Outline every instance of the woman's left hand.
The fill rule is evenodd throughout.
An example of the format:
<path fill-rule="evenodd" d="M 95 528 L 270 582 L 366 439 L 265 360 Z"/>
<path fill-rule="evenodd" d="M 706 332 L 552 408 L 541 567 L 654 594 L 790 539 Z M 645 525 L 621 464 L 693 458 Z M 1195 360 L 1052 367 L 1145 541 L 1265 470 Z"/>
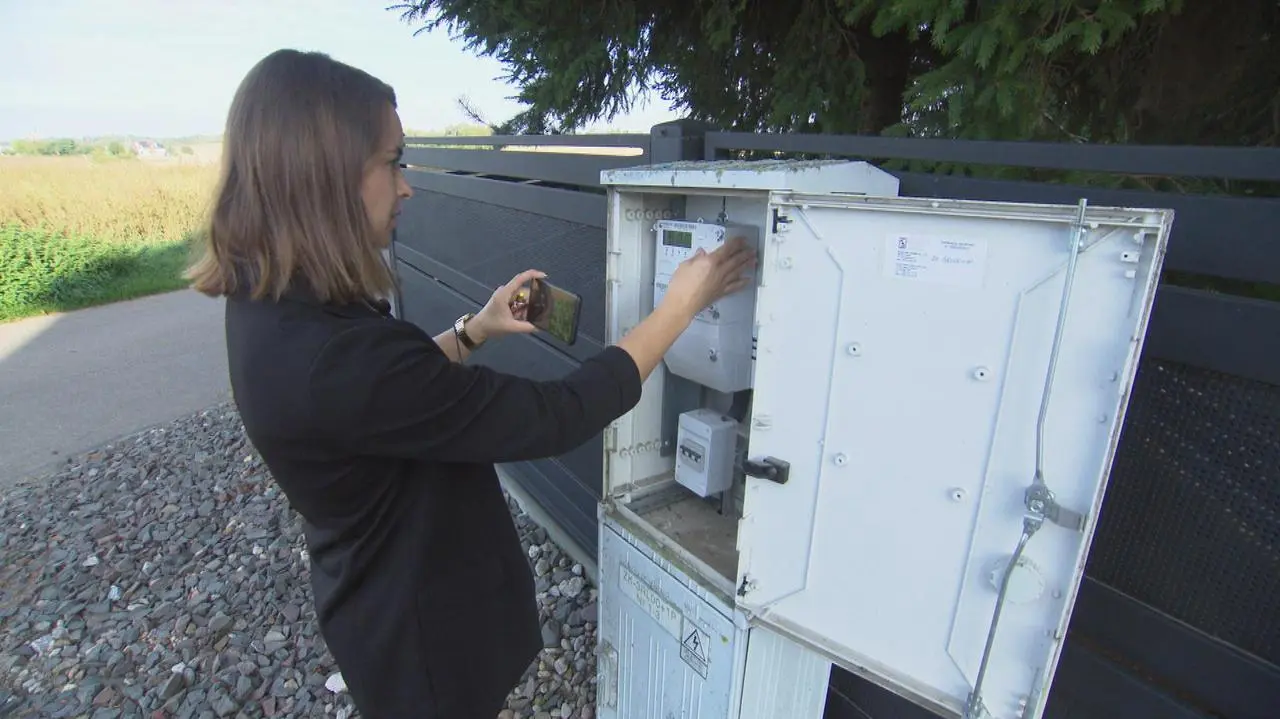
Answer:
<path fill-rule="evenodd" d="M 519 274 L 506 284 L 497 288 L 487 303 L 467 325 L 467 332 L 477 343 L 511 334 L 527 334 L 535 332 L 536 328 L 524 319 L 524 308 L 519 302 L 513 310 L 513 299 L 520 290 L 534 279 L 541 279 L 547 277 L 545 272 L 530 269 Z"/>

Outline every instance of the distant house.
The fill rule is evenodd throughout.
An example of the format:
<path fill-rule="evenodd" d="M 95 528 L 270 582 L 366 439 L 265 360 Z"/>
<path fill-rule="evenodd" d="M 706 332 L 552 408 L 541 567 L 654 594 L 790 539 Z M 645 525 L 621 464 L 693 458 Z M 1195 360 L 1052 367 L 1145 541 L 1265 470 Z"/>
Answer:
<path fill-rule="evenodd" d="M 163 147 L 154 141 L 150 140 L 143 140 L 139 141 L 135 141 L 132 146 L 135 153 L 139 158 L 150 159 L 164 158 L 168 156 L 168 151 Z"/>

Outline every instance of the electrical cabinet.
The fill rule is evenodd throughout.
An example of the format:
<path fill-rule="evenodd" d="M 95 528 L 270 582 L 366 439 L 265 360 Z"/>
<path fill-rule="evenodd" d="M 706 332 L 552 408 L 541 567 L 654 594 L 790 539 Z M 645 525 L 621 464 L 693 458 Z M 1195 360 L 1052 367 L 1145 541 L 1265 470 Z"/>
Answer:
<path fill-rule="evenodd" d="M 1039 719 L 1051 685 L 1114 456 L 1173 217 L 1169 210 L 1024 204 L 901 197 L 895 177 L 860 161 L 679 163 L 605 171 L 601 179 L 608 189 L 608 329 L 614 343 L 654 309 L 683 250 L 714 246 L 735 234 L 754 242 L 760 257 L 753 286 L 707 310 L 646 382 L 640 403 L 606 430 L 601 531 L 600 716 L 613 718 L 684 716 L 817 718 L 832 662 L 946 717 Z"/>

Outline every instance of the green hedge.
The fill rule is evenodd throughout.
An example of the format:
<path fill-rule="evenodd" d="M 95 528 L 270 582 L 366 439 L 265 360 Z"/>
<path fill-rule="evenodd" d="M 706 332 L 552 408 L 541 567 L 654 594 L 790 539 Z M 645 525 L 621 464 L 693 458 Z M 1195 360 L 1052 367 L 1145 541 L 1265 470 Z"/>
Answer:
<path fill-rule="evenodd" d="M 0 322 L 52 312 L 66 311 L 178 289 L 187 285 L 181 275 L 190 257 L 190 243 L 186 241 L 166 241 L 129 243 L 109 242 L 87 237 L 67 236 L 43 229 L 25 228 L 11 224 L 0 227 Z"/>

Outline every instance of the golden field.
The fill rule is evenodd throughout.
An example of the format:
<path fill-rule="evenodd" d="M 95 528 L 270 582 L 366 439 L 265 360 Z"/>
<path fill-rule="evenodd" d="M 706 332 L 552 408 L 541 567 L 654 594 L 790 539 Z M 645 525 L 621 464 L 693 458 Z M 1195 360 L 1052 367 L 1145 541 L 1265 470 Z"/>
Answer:
<path fill-rule="evenodd" d="M 180 240 L 202 222 L 216 181 L 217 165 L 159 161 L 96 159 L 88 157 L 0 157 L 0 225 L 15 223 L 24 228 L 38 228 L 57 233 L 123 242 Z"/>

